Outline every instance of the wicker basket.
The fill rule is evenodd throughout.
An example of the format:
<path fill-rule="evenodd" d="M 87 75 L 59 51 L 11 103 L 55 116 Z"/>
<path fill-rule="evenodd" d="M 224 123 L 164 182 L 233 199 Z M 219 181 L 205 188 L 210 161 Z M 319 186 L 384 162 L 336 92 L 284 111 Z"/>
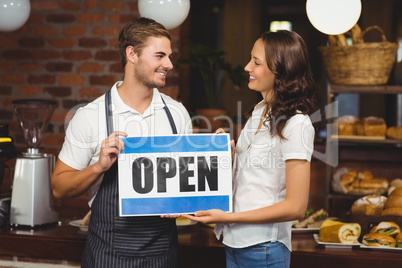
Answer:
<path fill-rule="evenodd" d="M 368 31 L 375 29 L 381 32 L 382 38 L 382 42 L 377 42 L 356 44 L 348 46 L 332 46 L 320 47 L 318 48 L 321 54 L 328 75 L 329 81 L 333 84 L 356 85 L 375 85 L 386 84 L 389 78 L 391 70 L 396 59 L 398 44 L 394 43 L 388 42 L 382 29 L 377 26 L 370 26 L 362 32 L 362 39 Z"/>

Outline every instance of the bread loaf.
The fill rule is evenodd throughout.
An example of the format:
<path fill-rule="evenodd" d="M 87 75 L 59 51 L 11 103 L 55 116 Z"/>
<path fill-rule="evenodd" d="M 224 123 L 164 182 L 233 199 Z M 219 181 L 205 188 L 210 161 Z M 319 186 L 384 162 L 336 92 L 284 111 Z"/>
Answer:
<path fill-rule="evenodd" d="M 387 216 L 391 215 L 398 216 L 402 216 L 402 187 L 399 187 L 394 189 L 388 198 L 386 202 L 385 201 L 384 209 L 381 214 L 382 215 Z"/>
<path fill-rule="evenodd" d="M 355 126 L 358 120 L 358 118 L 354 116 L 351 116 L 348 115 L 340 117 L 335 121 L 338 123 L 338 135 L 356 135 L 356 131 Z"/>
<path fill-rule="evenodd" d="M 384 207 L 385 209 L 390 208 L 402 208 L 402 197 L 401 195 L 397 195 L 393 194 L 396 190 L 401 188 L 396 188 L 391 194 L 386 202 Z"/>
<path fill-rule="evenodd" d="M 384 136 L 386 135 L 387 127 L 383 118 L 376 117 L 372 116 L 368 117 L 366 117 L 361 120 L 361 123 L 364 131 L 364 135 L 367 136 Z"/>
<path fill-rule="evenodd" d="M 369 136 L 384 137 L 387 133 L 387 127 L 385 122 L 383 118 L 373 116 L 365 117 L 361 119 L 350 115 L 339 117 L 336 121 L 338 124 L 338 135 L 348 135 Z M 392 129 L 389 131 L 392 136 L 396 131 Z"/>
<path fill-rule="evenodd" d="M 368 195 L 363 197 L 356 200 L 353 204 L 351 208 L 351 210 L 352 214 L 359 215 L 380 215 L 384 207 L 385 203 L 387 199 L 385 196 L 377 195 Z"/>
<path fill-rule="evenodd" d="M 392 126 L 394 127 L 389 127 L 387 130 L 386 135 L 391 138 L 396 139 L 402 139 L 402 126 Z"/>

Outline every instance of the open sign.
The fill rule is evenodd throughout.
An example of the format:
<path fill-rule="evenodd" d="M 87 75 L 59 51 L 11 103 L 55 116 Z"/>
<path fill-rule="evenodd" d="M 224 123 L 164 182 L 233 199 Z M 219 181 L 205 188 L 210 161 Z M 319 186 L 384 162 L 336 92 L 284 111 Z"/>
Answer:
<path fill-rule="evenodd" d="M 118 163 L 120 216 L 132 216 L 192 213 L 198 210 L 204 210 L 216 208 L 228 212 L 232 211 L 232 183 L 230 139 L 228 134 L 200 134 L 196 135 L 183 135 L 144 137 L 127 137 L 122 139 L 125 144 L 125 149 L 119 155 Z"/>

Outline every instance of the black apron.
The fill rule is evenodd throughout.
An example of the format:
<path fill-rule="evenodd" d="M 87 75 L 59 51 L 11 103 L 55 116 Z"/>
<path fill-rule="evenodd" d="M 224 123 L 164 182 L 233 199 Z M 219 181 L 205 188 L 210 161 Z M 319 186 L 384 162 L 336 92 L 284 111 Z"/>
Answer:
<path fill-rule="evenodd" d="M 178 251 L 177 230 L 175 220 L 153 216 L 119 217 L 118 192 L 118 166 L 116 161 L 108 171 L 104 175 L 101 185 L 91 207 L 91 215 L 86 244 L 82 260 L 81 267 L 88 268 L 119 268 L 130 267 L 153 268 L 164 267 L 162 268 L 178 267 Z M 110 90 L 105 96 L 106 117 L 108 136 L 113 132 L 113 123 L 112 112 L 109 108 L 111 104 Z M 171 126 L 173 134 L 177 134 L 177 130 L 170 112 L 162 97 L 162 102 L 166 105 L 164 108 Z"/>

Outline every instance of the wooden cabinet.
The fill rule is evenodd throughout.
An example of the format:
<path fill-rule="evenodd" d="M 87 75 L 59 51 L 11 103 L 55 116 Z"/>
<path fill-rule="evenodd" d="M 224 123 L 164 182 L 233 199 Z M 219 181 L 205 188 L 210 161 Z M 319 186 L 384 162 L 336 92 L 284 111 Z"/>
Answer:
<path fill-rule="evenodd" d="M 363 156 L 362 159 L 367 159 L 372 158 L 373 161 L 389 161 L 384 158 L 392 159 L 402 164 L 402 158 L 398 157 L 402 154 L 402 140 L 388 139 L 375 139 L 363 138 L 359 139 L 359 136 L 349 138 L 345 138 L 341 136 L 337 136 L 337 125 L 335 123 L 337 109 L 333 103 L 334 99 L 337 94 L 344 93 L 373 94 L 402 94 L 402 86 L 391 85 L 377 86 L 360 86 L 328 85 L 327 90 L 328 102 L 326 113 L 327 123 L 326 156 L 325 160 L 327 164 L 326 177 L 326 208 L 330 215 L 342 217 L 345 212 L 350 211 L 351 204 L 361 196 L 354 196 L 337 193 L 332 190 L 331 182 L 333 177 L 334 171 L 348 160 L 344 160 L 340 157 L 346 151 L 356 150 Z M 392 158 L 393 153 L 397 156 Z"/>

